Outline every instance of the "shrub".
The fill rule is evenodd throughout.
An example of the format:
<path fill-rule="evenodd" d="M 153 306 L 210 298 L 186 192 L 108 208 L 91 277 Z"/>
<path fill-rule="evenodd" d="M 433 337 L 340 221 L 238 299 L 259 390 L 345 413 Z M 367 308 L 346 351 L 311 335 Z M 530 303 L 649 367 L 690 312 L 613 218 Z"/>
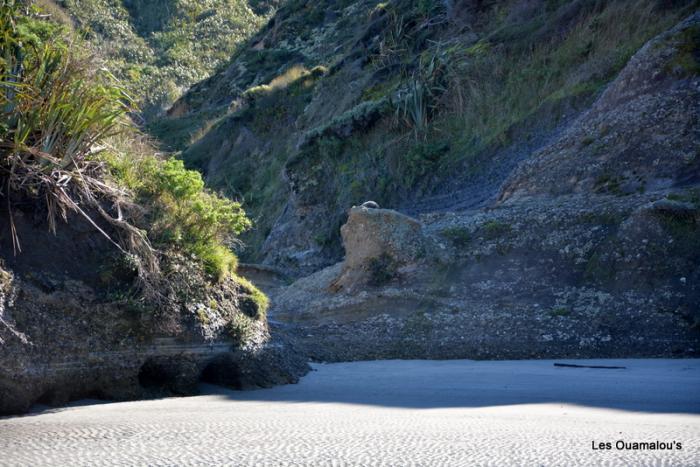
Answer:
<path fill-rule="evenodd" d="M 471 241 L 471 235 L 469 231 L 466 227 L 455 226 L 446 228 L 440 232 L 441 235 L 452 242 L 454 246 L 459 247 L 464 247 L 468 245 Z"/>
<path fill-rule="evenodd" d="M 227 325 L 226 329 L 233 340 L 237 342 L 243 342 L 249 340 L 250 337 L 254 329 L 252 319 L 243 314 L 235 314 Z"/>
<path fill-rule="evenodd" d="M 565 317 L 570 315 L 572 311 L 568 308 L 563 306 L 558 306 L 549 311 L 549 315 L 553 317 Z"/>
<path fill-rule="evenodd" d="M 160 1 L 64 0 L 59 3 L 73 18 L 81 30 L 104 56 L 108 66 L 119 79 L 123 81 L 149 121 L 168 107 L 190 86 L 206 78 L 219 67 L 226 64 L 238 46 L 256 32 L 269 18 L 272 10 L 266 7 L 254 12 L 246 0 L 194 0 Z M 138 76 L 130 72 L 136 65 L 142 69 Z"/>
<path fill-rule="evenodd" d="M 269 94 L 272 92 L 272 88 L 266 84 L 262 84 L 264 85 L 259 85 L 251 87 L 242 93 L 242 97 L 248 101 L 253 101 L 258 98 Z"/>
<path fill-rule="evenodd" d="M 412 145 L 406 154 L 402 161 L 405 186 L 413 186 L 416 181 L 432 172 L 440 161 L 440 158 L 448 152 L 450 148 L 448 143 L 439 141 L 432 142 L 418 142 Z"/>
<path fill-rule="evenodd" d="M 256 319 L 263 319 L 265 316 L 269 306 L 269 300 L 267 296 L 254 286 L 251 282 L 244 278 L 236 275 L 235 280 L 241 287 L 241 309 L 248 317 Z"/>
<path fill-rule="evenodd" d="M 323 65 L 317 65 L 312 68 L 309 72 L 312 78 L 320 78 L 328 74 L 329 71 L 327 67 Z"/>
<path fill-rule="evenodd" d="M 101 183 L 100 165 L 91 157 L 99 142 L 118 132 L 125 124 L 130 101 L 123 89 L 110 74 L 89 66 L 89 57 L 82 56 L 67 41 L 60 28 L 48 25 L 21 13 L 26 10 L 21 1 L 7 0 L 0 5 L 0 35 L 4 38 L 0 45 L 0 105 L 2 112 L 0 131 L 0 179 L 11 204 L 13 193 L 33 197 L 47 208 L 49 228 L 55 232 L 57 217 L 67 218 L 67 211 L 75 211 L 97 227 L 80 204 L 99 212 L 105 220 L 127 232 L 133 245 L 143 254 L 150 249 L 140 232 L 108 214 L 97 200 L 106 199 L 118 205 L 120 198 L 119 189 Z M 10 211 L 10 226 L 15 251 L 21 250 Z"/>
<path fill-rule="evenodd" d="M 311 144 L 320 138 L 326 136 L 334 136 L 340 138 L 347 138 L 353 133 L 369 127 L 386 113 L 390 108 L 390 102 L 388 98 L 384 98 L 376 101 L 364 101 L 349 110 L 327 122 L 317 127 L 310 130 L 303 135 L 300 147 Z"/>
<path fill-rule="evenodd" d="M 139 258 L 143 269 L 151 273 L 157 272 L 156 254 L 151 246 L 176 246 L 198 258 L 208 273 L 221 279 L 234 271 L 237 261 L 229 246 L 241 232 L 251 225 L 240 204 L 220 197 L 205 189 L 201 174 L 185 168 L 181 160 L 156 158 L 150 144 L 134 142 L 141 138 L 126 117 L 131 108 L 128 96 L 114 76 L 100 70 L 91 57 L 80 53 L 80 42 L 66 35 L 64 30 L 23 14 L 22 2 L 11 0 L 0 4 L 0 33 L 4 39 L 0 46 L 0 104 L 3 113 L 0 128 L 0 182 L 11 204 L 13 196 L 31 197 L 48 211 L 48 227 L 55 232 L 58 217 L 68 220 L 67 213 L 73 211 L 83 217 L 122 250 Z M 135 209 L 129 197 L 150 208 L 144 211 Z M 10 224 L 15 250 L 20 250 L 19 240 Z M 108 230 L 116 230 L 119 243 L 111 239 Z M 105 220 L 111 229 L 99 226 Z"/>
<path fill-rule="evenodd" d="M 401 91 L 397 97 L 398 103 L 395 116 L 398 121 L 403 121 L 410 127 L 414 129 L 417 135 L 423 133 L 428 124 L 428 119 L 427 96 L 425 84 L 418 80 L 412 80 L 407 89 Z"/>
<path fill-rule="evenodd" d="M 327 68 L 321 65 L 315 67 L 310 70 L 301 65 L 294 65 L 281 74 L 272 79 L 268 84 L 264 84 L 253 86 L 242 93 L 242 97 L 249 101 L 253 101 L 261 97 L 269 95 L 275 92 L 284 90 L 297 83 L 307 80 L 310 85 L 314 81 L 324 76 L 327 72 Z"/>
<path fill-rule="evenodd" d="M 0 305 L 4 299 L 3 294 L 9 293 L 11 289 L 12 279 L 12 275 L 8 272 L 3 269 L 4 265 L 1 259 L 0 262 Z"/>
<path fill-rule="evenodd" d="M 511 232 L 512 229 L 510 225 L 500 221 L 492 220 L 484 223 L 482 227 L 485 238 L 490 239 L 494 239 L 506 235 Z"/>
<path fill-rule="evenodd" d="M 237 258 L 225 244 L 233 242 L 235 237 L 252 225 L 239 203 L 218 196 L 206 190 L 201 176 L 198 172 L 186 169 L 182 161 L 174 158 L 163 161 L 149 156 L 113 151 L 103 157 L 116 181 L 129 188 L 141 203 L 152 206 L 148 214 L 149 234 L 156 245 L 175 244 L 200 259 L 208 273 L 220 280 L 236 270 Z"/>

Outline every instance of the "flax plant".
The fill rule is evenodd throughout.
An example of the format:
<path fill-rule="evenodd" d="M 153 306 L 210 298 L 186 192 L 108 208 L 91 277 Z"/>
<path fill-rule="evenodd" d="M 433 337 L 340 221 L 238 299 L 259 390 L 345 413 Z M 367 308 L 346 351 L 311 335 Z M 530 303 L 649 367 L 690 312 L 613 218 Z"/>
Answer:
<path fill-rule="evenodd" d="M 104 70 L 91 68 L 89 58 L 78 50 L 78 44 L 60 36 L 44 42 L 32 31 L 31 6 L 18 0 L 2 0 L 0 7 L 0 128 L 0 183 L 9 213 L 11 234 L 15 253 L 22 251 L 13 218 L 13 199 L 29 197 L 44 205 L 50 230 L 55 231 L 58 218 L 68 221 L 68 212 L 74 212 L 83 217 L 102 234 L 123 251 L 133 253 L 146 260 L 147 270 L 154 270 L 157 266 L 145 233 L 127 222 L 122 215 L 127 199 L 123 190 L 104 182 L 103 165 L 94 157 L 101 149 L 98 142 L 121 131 L 127 124 L 127 115 L 131 108 L 131 100 L 113 76 Z M 107 230 L 117 231 L 118 238 L 108 235 Z M 105 220 L 111 228 L 103 227 Z"/>

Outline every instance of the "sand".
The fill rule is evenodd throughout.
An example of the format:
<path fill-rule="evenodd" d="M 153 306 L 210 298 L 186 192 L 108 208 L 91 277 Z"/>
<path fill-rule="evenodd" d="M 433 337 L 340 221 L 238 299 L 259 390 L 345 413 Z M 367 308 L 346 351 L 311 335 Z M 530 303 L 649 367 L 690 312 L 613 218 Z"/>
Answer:
<path fill-rule="evenodd" d="M 64 409 L 40 410 L 25 416 L 0 419 L 0 465 L 85 465 L 415 465 L 520 465 L 700 465 L 700 360 L 617 360 L 574 362 L 627 366 L 625 370 L 555 368 L 552 361 L 484 362 L 462 361 L 385 361 L 314 365 L 315 370 L 298 384 L 262 390 L 238 392 L 205 385 L 203 396 L 120 403 L 88 401 Z M 680 442 L 683 448 L 671 450 L 618 450 L 613 447 L 618 440 L 629 442 Z M 593 442 L 612 442 L 613 450 L 592 450 Z"/>

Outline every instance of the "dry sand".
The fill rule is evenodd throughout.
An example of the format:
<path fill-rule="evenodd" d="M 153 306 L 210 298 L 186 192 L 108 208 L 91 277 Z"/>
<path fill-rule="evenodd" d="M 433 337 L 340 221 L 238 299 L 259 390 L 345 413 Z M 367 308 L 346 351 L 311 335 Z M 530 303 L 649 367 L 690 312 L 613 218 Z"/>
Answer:
<path fill-rule="evenodd" d="M 62 409 L 37 411 L 27 416 L 0 419 L 0 465 L 55 466 L 142 465 L 501 465 L 700 465 L 700 360 L 614 360 L 586 362 L 627 366 L 626 370 L 554 368 L 551 361 L 481 362 L 463 361 L 380 361 L 320 365 L 299 384 L 263 390 L 237 392 L 206 385 L 204 396 L 121 403 L 86 403 Z M 681 442 L 682 449 L 658 451 L 592 450 L 591 442 Z"/>

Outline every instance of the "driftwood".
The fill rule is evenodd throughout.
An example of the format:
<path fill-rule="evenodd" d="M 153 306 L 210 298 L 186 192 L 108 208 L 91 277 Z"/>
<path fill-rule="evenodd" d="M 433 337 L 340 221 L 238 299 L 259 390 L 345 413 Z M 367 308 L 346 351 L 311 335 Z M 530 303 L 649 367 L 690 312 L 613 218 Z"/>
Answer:
<path fill-rule="evenodd" d="M 582 368 L 605 369 L 626 369 L 626 366 L 614 366 L 592 365 L 581 365 L 575 364 L 557 363 L 552 364 L 556 367 L 577 368 Z"/>

